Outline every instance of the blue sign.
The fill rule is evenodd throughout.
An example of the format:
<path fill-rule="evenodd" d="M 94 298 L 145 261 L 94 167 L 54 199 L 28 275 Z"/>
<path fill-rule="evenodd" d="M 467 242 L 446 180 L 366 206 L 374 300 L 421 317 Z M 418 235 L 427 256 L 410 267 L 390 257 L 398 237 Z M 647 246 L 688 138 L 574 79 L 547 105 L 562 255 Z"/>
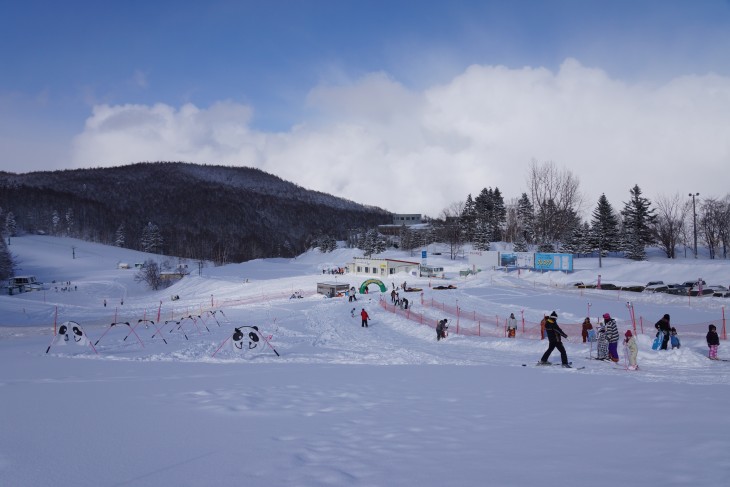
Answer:
<path fill-rule="evenodd" d="M 558 271 L 565 271 L 572 272 L 573 268 L 573 254 L 553 253 L 535 253 L 535 269 L 539 270 Z"/>
<path fill-rule="evenodd" d="M 426 259 L 427 257 L 427 250 L 422 250 L 421 254 L 422 259 Z"/>

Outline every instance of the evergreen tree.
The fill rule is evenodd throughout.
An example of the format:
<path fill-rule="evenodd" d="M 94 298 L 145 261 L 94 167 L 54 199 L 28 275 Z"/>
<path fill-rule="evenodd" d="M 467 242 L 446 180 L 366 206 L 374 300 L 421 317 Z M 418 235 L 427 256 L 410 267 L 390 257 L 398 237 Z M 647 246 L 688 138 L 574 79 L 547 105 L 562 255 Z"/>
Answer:
<path fill-rule="evenodd" d="M 115 233 L 114 241 L 114 245 L 117 247 L 124 247 L 126 237 L 125 236 L 125 228 L 123 222 L 117 229 Z"/>
<path fill-rule="evenodd" d="M 15 218 L 13 212 L 9 211 L 6 216 L 5 223 L 5 235 L 8 236 L 13 237 L 17 235 L 17 226 Z"/>
<path fill-rule="evenodd" d="M 527 194 L 523 193 L 518 202 L 518 219 L 520 226 L 520 231 L 522 238 L 526 243 L 530 243 L 534 242 L 535 233 L 534 226 L 534 209 Z"/>
<path fill-rule="evenodd" d="M 528 252 L 529 250 L 529 246 L 522 235 L 521 234 L 515 242 L 514 241 L 513 250 L 515 252 Z"/>
<path fill-rule="evenodd" d="M 152 222 L 148 222 L 147 226 L 143 230 L 140 244 L 141 244 L 142 251 L 153 253 L 161 253 L 162 249 L 163 241 L 159 227 Z"/>
<path fill-rule="evenodd" d="M 399 232 L 400 240 L 400 249 L 405 251 L 409 251 L 414 249 L 417 245 L 414 233 L 408 226 L 402 225 Z"/>
<path fill-rule="evenodd" d="M 580 251 L 582 247 L 583 237 L 583 230 L 581 226 L 577 226 L 571 234 L 567 241 L 563 245 L 561 251 L 567 253 L 576 255 L 580 255 Z"/>
<path fill-rule="evenodd" d="M 645 247 L 652 244 L 655 240 L 653 235 L 652 228 L 655 224 L 657 218 L 649 200 L 641 196 L 642 192 L 637 184 L 630 191 L 631 197 L 629 201 L 624 203 L 624 207 L 621 213 L 623 220 L 623 230 L 624 244 L 623 248 L 628 258 L 635 260 L 645 260 Z"/>
<path fill-rule="evenodd" d="M 503 197 L 496 186 L 491 195 L 491 205 L 492 209 L 489 223 L 490 237 L 492 241 L 499 241 L 503 240 L 502 235 L 506 219 L 506 214 L 507 214 Z"/>
<path fill-rule="evenodd" d="M 604 193 L 599 198 L 597 205 L 592 214 L 592 239 L 593 248 L 599 250 L 601 256 L 605 255 L 609 252 L 620 251 L 619 225 L 617 216 Z"/>
<path fill-rule="evenodd" d="M 68 208 L 65 215 L 66 233 L 67 236 L 72 236 L 72 232 L 74 224 L 74 215 L 73 210 L 72 208 Z"/>
<path fill-rule="evenodd" d="M 52 232 L 53 235 L 57 235 L 61 219 L 57 211 L 53 209 L 51 218 Z"/>
<path fill-rule="evenodd" d="M 469 194 L 465 202 L 460 221 L 462 226 L 462 230 L 465 241 L 469 242 L 473 241 L 476 229 L 477 213 L 476 203 L 474 201 L 471 194 Z"/>
<path fill-rule="evenodd" d="M 0 239 L 0 280 L 4 281 L 10 277 L 12 277 L 14 273 L 14 263 L 11 255 L 6 243 L 4 239 Z"/>
<path fill-rule="evenodd" d="M 366 257 L 370 257 L 376 252 L 377 230 L 372 229 L 365 232 L 363 242 L 360 248 L 363 252 Z"/>
<path fill-rule="evenodd" d="M 489 235 L 490 231 L 488 223 L 482 220 L 480 220 L 477 224 L 473 241 L 473 246 L 475 250 L 486 251 L 490 250 L 490 242 Z"/>

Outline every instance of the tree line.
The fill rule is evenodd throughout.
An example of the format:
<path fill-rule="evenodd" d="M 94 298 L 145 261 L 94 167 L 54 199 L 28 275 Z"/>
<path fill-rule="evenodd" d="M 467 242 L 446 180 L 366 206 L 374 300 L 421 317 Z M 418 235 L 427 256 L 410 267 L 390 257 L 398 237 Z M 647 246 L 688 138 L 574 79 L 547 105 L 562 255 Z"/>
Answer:
<path fill-rule="evenodd" d="M 533 160 L 527 173 L 527 191 L 507 203 L 499 188 L 486 187 L 474 198 L 469 193 L 463 201 L 453 203 L 442 211 L 439 217 L 431 220 L 433 228 L 430 235 L 410 235 L 416 232 L 403 227 L 400 241 L 403 248 L 412 249 L 436 240 L 449 244 L 452 258 L 456 257 L 465 243 L 471 243 L 474 249 L 488 250 L 492 241 L 512 243 L 514 251 L 566 252 L 581 256 L 619 254 L 634 260 L 646 260 L 646 247 L 655 245 L 661 248 L 668 258 L 676 258 L 679 249 L 694 251 L 695 214 L 692 199 L 678 195 L 661 195 L 653 202 L 644 196 L 638 184 L 628 189 L 628 197 L 618 212 L 603 193 L 599 198 L 587 221 L 579 217 L 585 203 L 580 191 L 579 179 L 569 170 L 560 168 L 553 162 L 539 163 Z M 728 257 L 728 247 L 730 243 L 730 195 L 721 199 L 713 197 L 704 198 L 696 205 L 696 228 L 698 244 L 707 247 L 711 259 Z"/>

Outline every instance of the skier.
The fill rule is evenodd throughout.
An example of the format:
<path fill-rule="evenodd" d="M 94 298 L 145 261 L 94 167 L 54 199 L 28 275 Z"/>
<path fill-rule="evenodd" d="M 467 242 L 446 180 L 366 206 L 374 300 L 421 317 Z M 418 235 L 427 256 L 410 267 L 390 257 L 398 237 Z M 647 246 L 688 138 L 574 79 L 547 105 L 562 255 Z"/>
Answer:
<path fill-rule="evenodd" d="M 662 350 L 666 350 L 670 339 L 671 330 L 670 321 L 670 314 L 664 314 L 663 316 L 655 325 L 657 332 L 656 336 L 659 337 L 662 332 L 663 336 L 660 349 Z"/>
<path fill-rule="evenodd" d="M 361 327 L 368 327 L 368 320 L 369 316 L 367 312 L 366 312 L 364 308 L 362 308 L 361 315 L 362 320 Z"/>
<path fill-rule="evenodd" d="M 446 337 L 446 331 L 448 328 L 447 319 L 444 319 L 439 321 L 436 328 L 437 336 L 437 341 L 438 341 L 443 338 L 445 339 Z"/>
<path fill-rule="evenodd" d="M 717 351 L 720 343 L 719 341 L 719 337 L 716 331 L 716 327 L 713 323 L 709 325 L 709 330 L 706 336 L 707 343 L 709 348 L 709 358 L 712 360 L 718 360 L 717 355 Z"/>
<path fill-rule="evenodd" d="M 572 368 L 568 361 L 567 353 L 561 341 L 561 337 L 567 338 L 568 337 L 557 324 L 557 314 L 554 310 L 549 317 L 545 320 L 545 330 L 549 343 L 549 347 L 543 355 L 538 365 L 549 365 L 550 363 L 548 359 L 553 350 L 557 348 L 561 355 L 561 360 L 563 368 Z"/>
<path fill-rule="evenodd" d="M 615 320 L 611 318 L 609 313 L 605 313 L 603 316 L 606 327 L 606 337 L 608 344 L 609 358 L 614 362 L 618 362 L 619 358 L 617 350 L 618 346 L 619 337 L 620 337 L 618 330 L 617 325 Z"/>
<path fill-rule="evenodd" d="M 514 313 L 511 313 L 510 316 L 507 321 L 507 336 L 511 338 L 515 338 L 517 326 L 517 321 L 514 315 Z"/>
<path fill-rule="evenodd" d="M 590 317 L 586 317 L 583 323 L 582 324 L 582 331 L 581 329 L 583 343 L 587 343 L 589 336 L 589 330 L 593 329 L 591 322 Z"/>
<path fill-rule="evenodd" d="M 597 345 L 597 360 L 608 360 L 609 356 L 608 353 L 608 341 L 606 335 L 606 327 L 604 323 L 599 323 Z"/>
<path fill-rule="evenodd" d="M 628 370 L 637 370 L 638 368 L 637 361 L 638 347 L 635 339 L 632 334 L 631 330 L 627 330 L 625 334 L 625 340 L 624 342 L 628 350 L 628 355 L 629 363 Z"/>
<path fill-rule="evenodd" d="M 403 305 L 403 309 L 406 309 L 407 311 L 409 304 L 409 302 L 407 298 L 403 298 L 402 301 Z"/>

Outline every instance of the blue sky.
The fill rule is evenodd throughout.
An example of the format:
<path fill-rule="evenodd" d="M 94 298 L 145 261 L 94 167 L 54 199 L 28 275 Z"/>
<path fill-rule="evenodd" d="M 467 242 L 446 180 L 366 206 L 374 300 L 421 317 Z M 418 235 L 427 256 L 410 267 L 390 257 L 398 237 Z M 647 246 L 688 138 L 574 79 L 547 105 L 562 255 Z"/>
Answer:
<path fill-rule="evenodd" d="M 676 118 L 676 125 L 661 128 L 666 137 L 698 129 L 684 141 L 702 148 L 682 156 L 700 153 L 711 169 L 727 162 L 728 148 L 717 141 L 728 134 L 728 122 L 711 108 L 729 108 L 730 1 L 456 1 L 174 2 L 0 1 L 0 8 L 0 133 L 2 169 L 19 172 L 121 164 L 144 160 L 175 160 L 255 166 L 305 186 L 397 211 L 435 214 L 447 204 L 487 186 L 499 186 L 507 196 L 520 196 L 525 169 L 532 159 L 553 161 L 579 175 L 593 207 L 600 190 L 618 207 L 633 183 L 649 187 L 649 197 L 676 189 L 650 181 L 651 171 L 631 183 L 591 184 L 585 160 L 602 165 L 638 154 L 627 166 L 658 164 L 677 149 L 657 149 L 661 134 L 643 132 L 647 124 Z M 473 176 L 444 181 L 439 198 L 425 198 L 405 183 L 380 191 L 376 177 L 364 175 L 353 183 L 352 167 L 369 167 L 375 172 L 392 172 L 394 165 L 403 167 L 403 177 L 438 173 L 446 164 Z M 550 137 L 563 147 L 591 140 L 590 146 L 559 150 L 542 138 L 540 126 L 566 123 Z M 610 126 L 594 126 L 588 134 L 575 133 L 605 110 L 612 113 Z M 704 194 L 726 194 L 699 176 L 689 184 Z M 665 110 L 679 100 L 689 100 L 692 109 Z M 507 107 L 467 96 L 508 100 Z M 696 128 L 705 119 L 709 130 Z M 565 97 L 573 100 L 563 113 Z"/>

